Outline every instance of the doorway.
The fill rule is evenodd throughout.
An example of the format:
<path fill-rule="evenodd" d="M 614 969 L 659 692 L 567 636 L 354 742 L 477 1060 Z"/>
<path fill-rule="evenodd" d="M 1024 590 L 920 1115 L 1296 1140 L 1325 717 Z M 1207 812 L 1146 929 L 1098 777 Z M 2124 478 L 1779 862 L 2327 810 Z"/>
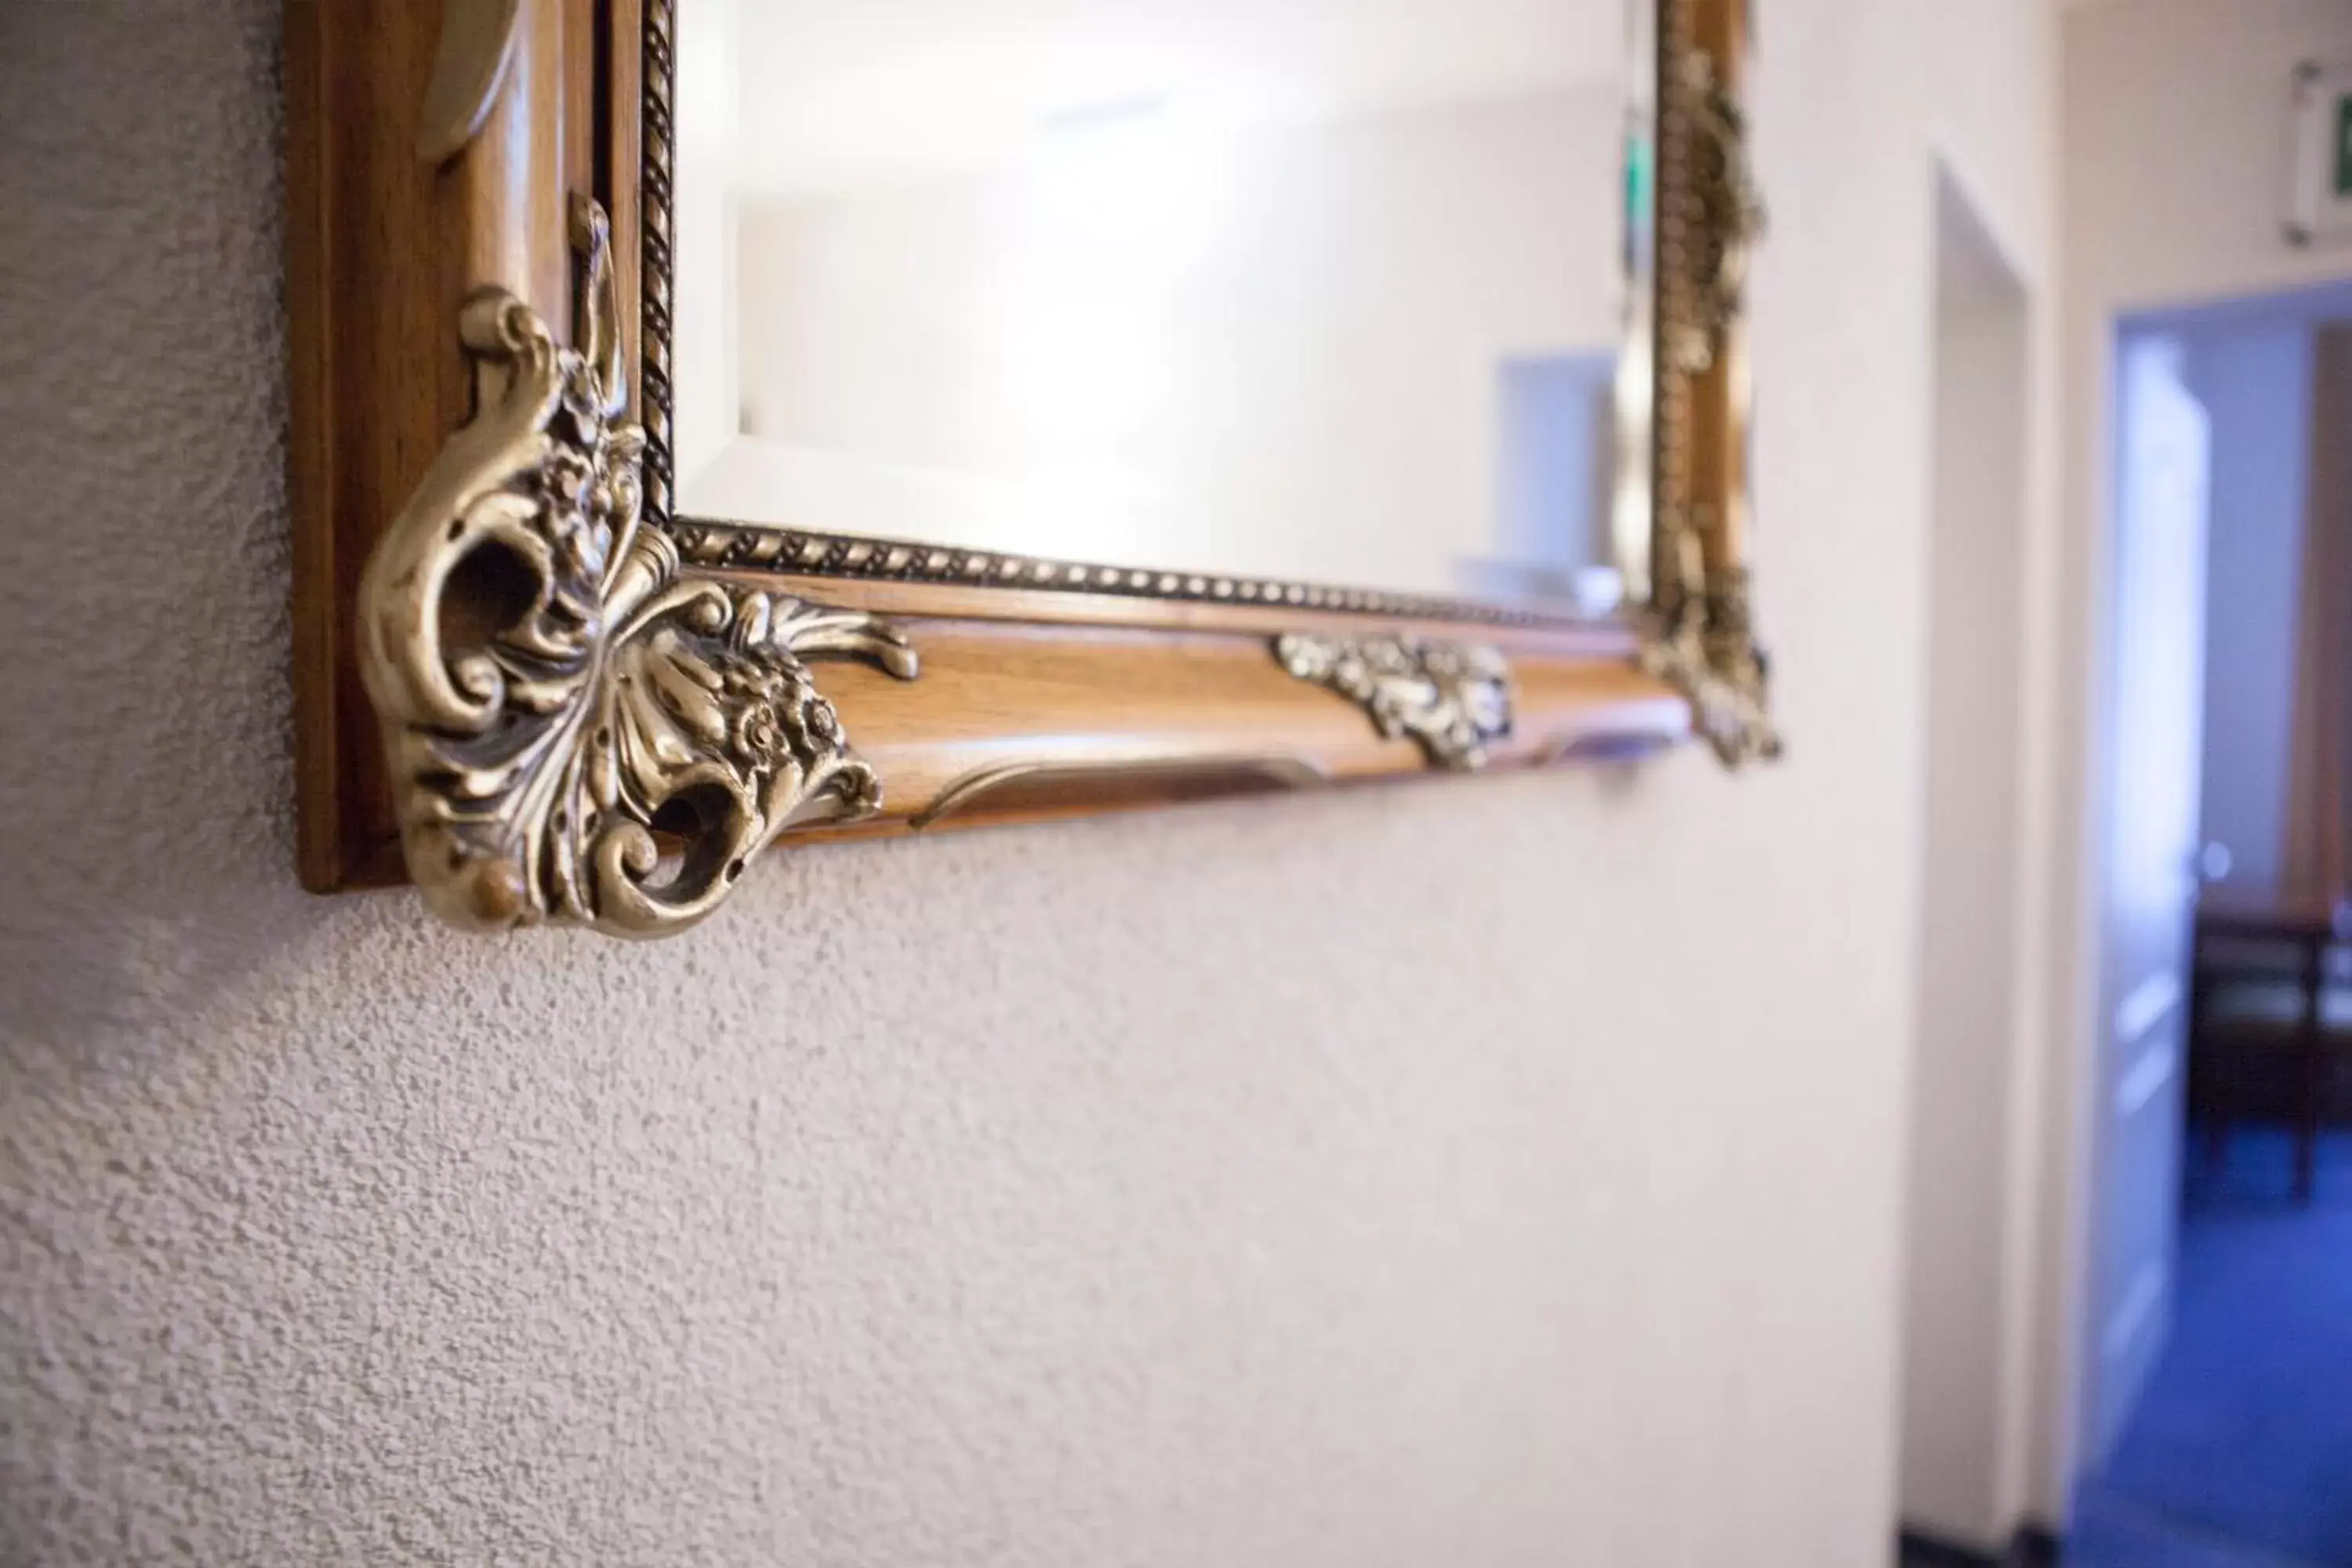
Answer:
<path fill-rule="evenodd" d="M 2352 290 L 2339 287 L 2126 319 L 2115 334 L 2115 552 L 2105 752 L 2092 841 L 2100 847 L 2100 1002 L 2090 1097 L 2078 1120 L 2092 1182 L 2083 1257 L 2076 1421 L 2081 1442 L 2068 1562 L 2242 1568 L 2352 1568 L 2352 1135 L 2315 1122 L 2307 1165 L 2295 1155 L 2301 1090 L 2327 1085 L 2352 1055 L 2352 959 L 2329 920 L 2294 921 L 2310 851 L 2298 837 L 2301 705 L 2352 691 L 2352 670 L 2313 685 L 2312 627 L 2352 609 L 2315 592 L 2315 533 L 2340 513 L 2352 534 L 2352 482 L 2326 479 L 2352 437 Z"/>

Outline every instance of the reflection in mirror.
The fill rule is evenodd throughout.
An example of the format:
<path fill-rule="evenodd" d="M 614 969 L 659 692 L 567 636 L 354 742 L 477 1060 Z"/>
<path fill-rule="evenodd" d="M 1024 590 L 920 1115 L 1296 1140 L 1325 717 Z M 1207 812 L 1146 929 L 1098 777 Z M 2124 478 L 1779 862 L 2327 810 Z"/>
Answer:
<path fill-rule="evenodd" d="M 1068 559 L 1614 609 L 1648 545 L 1649 0 L 683 0 L 678 27 L 676 446 L 681 513 Z"/>

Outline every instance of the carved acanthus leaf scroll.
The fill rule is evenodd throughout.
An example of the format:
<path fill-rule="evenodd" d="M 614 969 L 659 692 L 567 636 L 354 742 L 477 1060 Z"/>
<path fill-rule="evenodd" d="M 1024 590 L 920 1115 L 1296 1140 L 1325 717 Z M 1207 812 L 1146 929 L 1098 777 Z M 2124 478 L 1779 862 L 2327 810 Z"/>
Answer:
<path fill-rule="evenodd" d="M 625 401 L 604 215 L 585 201 L 575 211 L 575 241 L 583 255 L 582 353 L 559 346 L 535 312 L 503 289 L 483 289 L 465 305 L 459 333 L 476 371 L 476 416 L 449 442 L 372 558 L 361 589 L 362 666 L 384 729 L 409 871 L 434 910 L 458 925 L 485 930 L 556 921 L 631 937 L 662 935 L 695 923 L 722 900 L 759 848 L 794 824 L 864 815 L 879 804 L 875 773 L 855 756 L 808 667 L 822 658 L 858 658 L 910 679 L 918 660 L 901 634 L 876 618 L 681 574 L 677 547 L 667 530 L 642 523 L 642 432 L 620 421 Z"/>
<path fill-rule="evenodd" d="M 1276 639 L 1275 654 L 1289 675 L 1329 689 L 1361 706 L 1383 737 L 1414 739 L 1433 764 L 1453 769 L 1474 769 L 1485 764 L 1489 745 L 1511 733 L 1512 691 L 1508 660 L 1495 647 L 1423 639 L 1408 636 L 1358 637 L 1288 634 Z"/>

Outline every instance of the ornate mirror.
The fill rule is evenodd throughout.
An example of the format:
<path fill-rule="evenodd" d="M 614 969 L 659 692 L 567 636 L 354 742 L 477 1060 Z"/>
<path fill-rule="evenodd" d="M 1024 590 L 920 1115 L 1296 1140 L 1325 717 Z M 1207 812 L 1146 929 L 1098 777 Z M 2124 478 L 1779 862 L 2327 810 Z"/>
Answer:
<path fill-rule="evenodd" d="M 289 178 L 304 875 L 321 889 L 409 878 L 452 921 L 492 929 L 551 920 L 638 936 L 681 929 L 711 911 L 778 835 L 919 832 L 1223 794 L 1626 753 L 1698 734 L 1731 763 L 1776 751 L 1748 613 L 1741 283 L 1759 220 L 1738 108 L 1741 0 L 446 0 L 443 6 L 299 0 L 289 10 Z"/>

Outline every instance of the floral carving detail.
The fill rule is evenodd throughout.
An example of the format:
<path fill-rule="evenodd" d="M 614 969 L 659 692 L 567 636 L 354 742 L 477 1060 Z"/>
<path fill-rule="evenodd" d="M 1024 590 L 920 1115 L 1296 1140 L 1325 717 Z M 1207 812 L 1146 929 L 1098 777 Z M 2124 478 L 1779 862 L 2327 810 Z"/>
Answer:
<path fill-rule="evenodd" d="M 1387 738 L 1412 737 L 1433 764 L 1453 769 L 1474 769 L 1486 764 L 1489 744 L 1508 736 L 1512 724 L 1512 692 L 1508 662 L 1496 648 L 1400 636 L 1367 637 L 1289 634 L 1276 639 L 1275 654 L 1290 675 L 1328 688 L 1363 707 L 1380 733 Z"/>
<path fill-rule="evenodd" d="M 638 937 L 683 930 L 716 908 L 758 850 L 792 825 L 870 813 L 880 802 L 875 773 L 850 752 L 834 707 L 814 689 L 812 662 L 856 658 L 910 679 L 918 660 L 901 634 L 875 618 L 680 574 L 679 552 L 667 529 L 643 524 L 643 431 L 625 423 L 604 215 L 583 203 L 574 227 L 583 256 L 583 353 L 558 346 L 539 316 L 504 290 L 483 289 L 464 307 L 460 337 L 476 367 L 476 417 L 450 441 L 372 559 L 361 589 L 362 672 L 383 722 L 410 873 L 434 909 L 458 925 L 493 930 L 551 920 Z"/>
<path fill-rule="evenodd" d="M 1753 636 L 1747 573 L 1733 570 L 1714 588 L 1691 584 L 1673 600 L 1681 608 L 1643 648 L 1643 669 L 1675 687 L 1691 704 L 1695 729 L 1727 766 L 1779 760 L 1784 746 L 1768 709 L 1769 660 Z"/>

